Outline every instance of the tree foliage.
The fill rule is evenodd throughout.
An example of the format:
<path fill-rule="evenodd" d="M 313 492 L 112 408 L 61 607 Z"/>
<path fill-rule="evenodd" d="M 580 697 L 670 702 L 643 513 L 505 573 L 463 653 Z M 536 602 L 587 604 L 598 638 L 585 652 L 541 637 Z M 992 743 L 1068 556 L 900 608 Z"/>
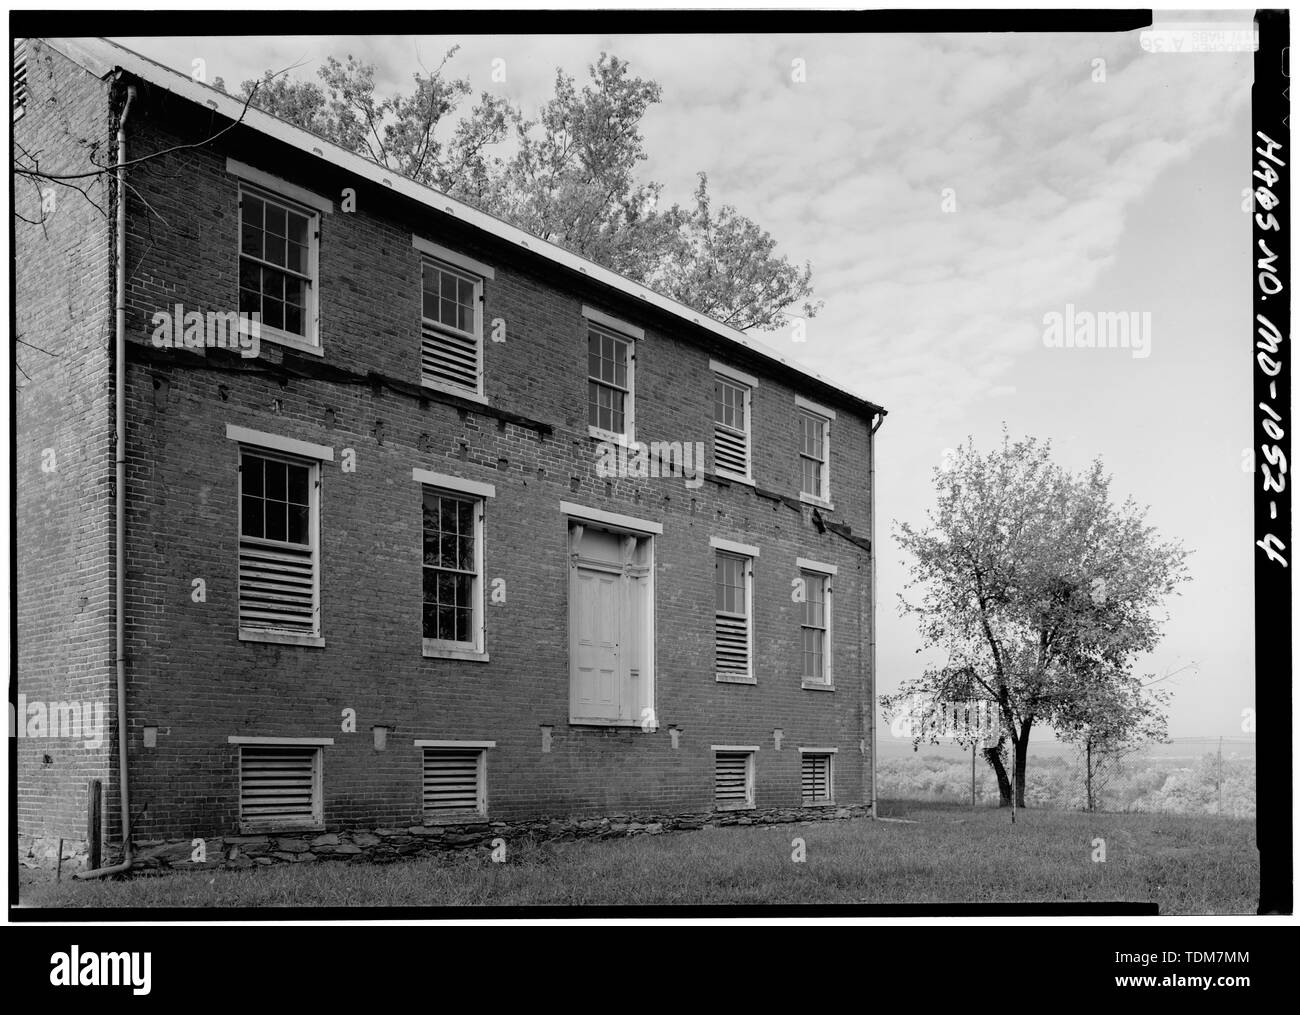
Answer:
<path fill-rule="evenodd" d="M 253 104 L 395 172 L 478 207 L 538 237 L 576 252 L 735 328 L 775 330 L 794 312 L 813 318 L 822 306 L 814 300 L 810 265 L 797 266 L 776 252 L 776 241 L 756 223 L 729 205 L 714 207 L 703 171 L 689 206 L 658 207 L 663 185 L 640 179 L 636 170 L 647 157 L 640 122 L 663 95 L 658 83 L 632 76 L 627 62 L 605 52 L 589 69 L 590 81 L 579 89 L 574 79 L 557 69 L 553 93 L 531 119 L 505 99 L 483 92 L 470 108 L 461 108 L 473 92 L 468 81 L 447 74 L 454 46 L 434 71 L 414 74 L 410 91 L 381 96 L 376 94 L 375 67 L 348 56 L 345 63 L 331 57 L 318 71 L 320 83 L 267 74 L 261 81 L 244 81 L 240 97 L 253 96 Z"/>
<path fill-rule="evenodd" d="M 996 735 L 984 742 L 984 756 L 996 774 L 1004 803 L 1010 803 L 1011 787 L 1003 747 L 1013 749 L 1017 804 L 1023 805 L 1028 739 L 1036 723 L 1072 736 L 1124 737 L 1142 730 L 1159 731 L 1154 714 L 1162 702 L 1159 696 L 1141 693 L 1142 681 L 1131 675 L 1136 659 L 1158 644 L 1163 602 L 1186 577 L 1186 552 L 1178 543 L 1162 541 L 1132 499 L 1115 506 L 1100 460 L 1076 477 L 1052 463 L 1050 445 L 1031 438 L 1013 443 L 1005 433 L 1000 447 L 982 456 L 968 439 L 947 468 L 935 470 L 937 504 L 924 528 L 897 524 L 894 538 L 911 559 L 908 591 L 900 597 L 901 612 L 916 619 L 925 649 L 944 650 L 948 661 L 907 681 L 886 703 L 892 709 L 913 695 L 939 701 L 973 699 L 986 702 L 998 718 Z"/>
<path fill-rule="evenodd" d="M 1142 679 L 1130 674 L 1094 672 L 1081 681 L 1076 695 L 1061 704 L 1056 725 L 1058 735 L 1064 740 L 1078 745 L 1084 780 L 1086 808 L 1094 811 L 1107 783 L 1117 772 L 1124 758 L 1147 742 L 1165 742 L 1168 736 L 1167 723 L 1163 710 L 1172 695 L 1168 690 L 1150 689 Z"/>

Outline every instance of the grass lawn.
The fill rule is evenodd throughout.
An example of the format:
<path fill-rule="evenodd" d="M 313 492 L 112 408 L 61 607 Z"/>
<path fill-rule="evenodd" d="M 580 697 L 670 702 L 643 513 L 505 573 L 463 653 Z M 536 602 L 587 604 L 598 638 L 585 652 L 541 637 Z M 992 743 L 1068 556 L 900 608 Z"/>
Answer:
<path fill-rule="evenodd" d="M 602 841 L 508 845 L 506 863 L 491 862 L 485 849 L 380 865 L 321 862 L 246 870 L 147 875 L 121 881 L 24 883 L 20 893 L 23 907 L 141 907 L 458 906 L 742 904 L 1113 901 L 1158 903 L 1162 914 L 1254 914 L 1259 874 L 1254 821 L 1168 815 L 1027 811 L 1012 828 L 1008 812 L 931 802 L 882 802 L 881 815 L 903 821 L 858 820 L 789 825 L 722 828 Z M 793 839 L 804 839 L 807 862 L 792 862 Z M 1105 839 L 1105 862 L 1094 862 L 1094 839 Z"/>

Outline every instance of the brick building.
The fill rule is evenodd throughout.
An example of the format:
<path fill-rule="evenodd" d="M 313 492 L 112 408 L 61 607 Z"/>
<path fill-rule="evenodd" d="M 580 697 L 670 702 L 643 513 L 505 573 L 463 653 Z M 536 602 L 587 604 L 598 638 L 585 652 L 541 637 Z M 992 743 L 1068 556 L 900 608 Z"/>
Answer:
<path fill-rule="evenodd" d="M 124 377 L 123 711 L 119 711 L 115 639 L 115 344 L 119 238 L 114 173 L 88 178 L 86 195 L 18 186 L 16 223 L 17 469 L 18 830 L 30 863 L 55 838 L 86 839 L 88 781 L 102 780 L 104 841 L 120 844 L 119 734 L 123 734 L 135 842 L 311 834 L 325 853 L 349 830 L 427 831 L 592 826 L 862 813 L 872 805 L 872 436 L 885 412 L 760 343 L 609 271 L 255 110 L 232 98 L 103 40 L 26 40 L 15 98 L 15 140 L 51 170 L 115 163 L 119 127 L 125 140 Z"/>

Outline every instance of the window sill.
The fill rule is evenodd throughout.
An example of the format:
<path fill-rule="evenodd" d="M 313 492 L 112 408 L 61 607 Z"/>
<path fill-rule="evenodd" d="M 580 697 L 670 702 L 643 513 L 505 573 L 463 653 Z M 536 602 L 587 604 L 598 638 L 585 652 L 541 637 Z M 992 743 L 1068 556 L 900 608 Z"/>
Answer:
<path fill-rule="evenodd" d="M 755 480 L 750 477 L 725 471 L 720 469 L 715 469 L 714 474 L 716 478 L 730 482 L 741 483 L 753 487 L 757 486 Z"/>
<path fill-rule="evenodd" d="M 589 437 L 599 440 L 621 445 L 630 445 L 635 442 L 632 433 L 622 434 L 604 430 L 588 423 L 588 433 Z"/>
<path fill-rule="evenodd" d="M 485 663 L 489 662 L 489 654 L 472 648 L 456 647 L 447 645 L 428 639 L 424 639 L 422 645 L 422 655 L 426 658 L 449 659 Z"/>
<path fill-rule="evenodd" d="M 726 811 L 746 811 L 755 809 L 755 804 L 750 802 L 739 803 L 715 804 L 714 810 L 719 812 Z"/>
<path fill-rule="evenodd" d="M 802 503 L 828 510 L 834 510 L 834 505 L 831 501 L 809 495 L 801 491 L 798 497 Z"/>
<path fill-rule="evenodd" d="M 817 681 L 813 681 L 805 679 L 801 684 L 802 689 L 809 690 L 834 692 L 835 688 L 834 683 L 829 683 Z"/>
<path fill-rule="evenodd" d="M 311 636 L 266 630 L 248 629 L 240 628 L 238 636 L 240 641 L 304 646 L 309 647 L 325 647 L 325 639 L 321 636 Z"/>
<path fill-rule="evenodd" d="M 303 338 L 267 325 L 262 325 L 259 330 L 259 341 L 268 342 L 312 355 L 323 357 L 325 353 L 319 344 L 315 344 Z M 241 334 L 249 333 L 244 324 L 245 319 L 241 318 Z"/>
<path fill-rule="evenodd" d="M 745 677 L 729 674 L 716 673 L 715 678 L 716 682 L 757 685 L 756 677 L 752 676 L 745 676 Z"/>
<path fill-rule="evenodd" d="M 440 383 L 421 378 L 421 387 L 441 393 L 451 395 L 486 406 L 490 404 L 486 396 L 478 392 L 448 384 Z"/>
<path fill-rule="evenodd" d="M 569 726 L 586 726 L 608 728 L 622 728 L 640 730 L 643 724 L 639 721 L 628 719 L 610 719 L 595 717 L 577 717 L 570 715 Z"/>
<path fill-rule="evenodd" d="M 804 799 L 800 805 L 805 808 L 833 808 L 837 806 L 834 801 L 812 801 Z"/>

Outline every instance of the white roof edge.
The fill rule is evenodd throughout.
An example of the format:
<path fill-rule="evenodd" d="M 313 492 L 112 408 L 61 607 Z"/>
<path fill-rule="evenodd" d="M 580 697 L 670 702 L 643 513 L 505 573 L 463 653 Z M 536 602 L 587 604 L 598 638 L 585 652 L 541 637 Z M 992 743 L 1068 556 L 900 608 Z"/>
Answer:
<path fill-rule="evenodd" d="M 796 361 L 785 358 L 764 343 L 581 256 L 535 236 L 490 215 L 349 152 L 319 136 L 250 106 L 245 113 L 242 101 L 147 58 L 105 38 L 53 38 L 42 40 L 101 78 L 118 67 L 164 89 L 237 121 L 243 111 L 244 124 L 391 190 L 541 256 L 710 331 L 715 334 L 827 386 L 853 400 L 875 406 L 868 399 L 818 374 Z"/>

